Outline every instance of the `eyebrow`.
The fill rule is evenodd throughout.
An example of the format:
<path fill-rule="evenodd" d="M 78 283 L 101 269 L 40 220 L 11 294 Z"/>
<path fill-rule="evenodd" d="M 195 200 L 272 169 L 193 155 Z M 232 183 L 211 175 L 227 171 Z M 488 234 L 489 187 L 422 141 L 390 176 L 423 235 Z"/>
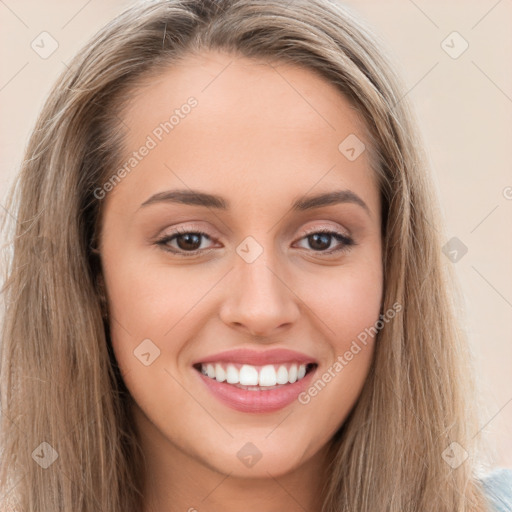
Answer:
<path fill-rule="evenodd" d="M 156 193 L 142 203 L 141 208 L 156 203 L 177 203 L 186 205 L 199 206 L 225 211 L 230 209 L 229 201 L 220 196 L 189 189 L 187 190 L 172 190 Z M 350 190 L 340 190 L 313 195 L 303 196 L 294 201 L 291 210 L 299 212 L 319 208 L 326 206 L 343 203 L 351 203 L 359 205 L 370 215 L 370 211 L 366 203 L 356 194 Z"/>

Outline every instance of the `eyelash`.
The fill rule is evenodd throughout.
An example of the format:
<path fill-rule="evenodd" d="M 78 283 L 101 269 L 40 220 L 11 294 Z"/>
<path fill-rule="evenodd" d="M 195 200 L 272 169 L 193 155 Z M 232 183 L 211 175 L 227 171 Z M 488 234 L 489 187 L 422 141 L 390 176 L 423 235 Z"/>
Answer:
<path fill-rule="evenodd" d="M 195 231 L 191 229 L 183 230 L 177 229 L 177 230 L 167 235 L 156 241 L 156 245 L 160 246 L 166 251 L 180 257 L 190 257 L 195 256 L 201 253 L 209 253 L 212 249 L 197 249 L 193 251 L 184 251 L 180 249 L 171 249 L 168 244 L 170 242 L 177 237 L 189 234 L 199 235 L 201 237 L 205 237 L 213 241 L 217 241 L 212 237 L 211 237 L 206 233 L 199 230 Z M 316 251 L 312 250 L 313 252 L 325 255 L 348 252 L 352 246 L 356 245 L 355 241 L 351 238 L 345 235 L 327 228 L 320 228 L 306 233 L 299 239 L 301 240 L 306 238 L 315 234 L 325 234 L 330 235 L 342 244 L 339 248 L 322 251 Z"/>

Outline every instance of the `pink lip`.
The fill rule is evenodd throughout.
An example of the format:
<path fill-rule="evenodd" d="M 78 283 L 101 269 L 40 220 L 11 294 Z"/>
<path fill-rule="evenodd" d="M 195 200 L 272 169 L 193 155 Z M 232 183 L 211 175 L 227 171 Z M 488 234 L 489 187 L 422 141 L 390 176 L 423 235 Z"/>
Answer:
<path fill-rule="evenodd" d="M 300 364 L 317 363 L 314 358 L 298 352 L 286 349 L 274 349 L 262 351 L 256 351 L 248 349 L 235 349 L 205 357 L 193 363 L 195 365 L 202 363 L 227 362 L 243 364 L 247 364 L 255 366 L 262 366 L 266 364 L 279 364 L 289 362 L 291 363 L 296 362 Z"/>
<path fill-rule="evenodd" d="M 316 371 L 317 366 L 300 380 L 292 384 L 287 384 L 277 388 L 267 390 L 257 391 L 245 390 L 224 382 L 219 382 L 214 379 L 210 378 L 195 370 L 198 376 L 203 382 L 214 396 L 224 404 L 231 408 L 242 412 L 251 413 L 270 413 L 281 409 L 289 405 L 296 400 L 299 395 L 309 386 Z"/>

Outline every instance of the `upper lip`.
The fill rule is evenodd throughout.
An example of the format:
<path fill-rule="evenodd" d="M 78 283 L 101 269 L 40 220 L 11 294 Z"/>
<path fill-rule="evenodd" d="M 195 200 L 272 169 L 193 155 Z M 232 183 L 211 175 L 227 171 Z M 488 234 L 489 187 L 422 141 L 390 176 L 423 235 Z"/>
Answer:
<path fill-rule="evenodd" d="M 305 354 L 287 349 L 273 349 L 262 351 L 258 351 L 247 349 L 234 349 L 207 356 L 194 362 L 193 366 L 202 363 L 227 362 L 242 364 L 247 364 L 255 366 L 262 366 L 266 364 L 277 364 L 291 362 L 306 363 L 317 363 L 314 358 Z"/>

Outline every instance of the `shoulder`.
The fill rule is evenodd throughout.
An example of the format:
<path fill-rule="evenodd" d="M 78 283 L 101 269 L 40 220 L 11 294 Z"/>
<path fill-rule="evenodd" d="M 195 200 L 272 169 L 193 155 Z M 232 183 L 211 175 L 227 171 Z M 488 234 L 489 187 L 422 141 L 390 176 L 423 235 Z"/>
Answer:
<path fill-rule="evenodd" d="M 494 469 L 494 470 L 480 478 L 486 496 L 491 507 L 489 512 L 508 512 L 512 511 L 512 469 L 504 468 Z"/>

